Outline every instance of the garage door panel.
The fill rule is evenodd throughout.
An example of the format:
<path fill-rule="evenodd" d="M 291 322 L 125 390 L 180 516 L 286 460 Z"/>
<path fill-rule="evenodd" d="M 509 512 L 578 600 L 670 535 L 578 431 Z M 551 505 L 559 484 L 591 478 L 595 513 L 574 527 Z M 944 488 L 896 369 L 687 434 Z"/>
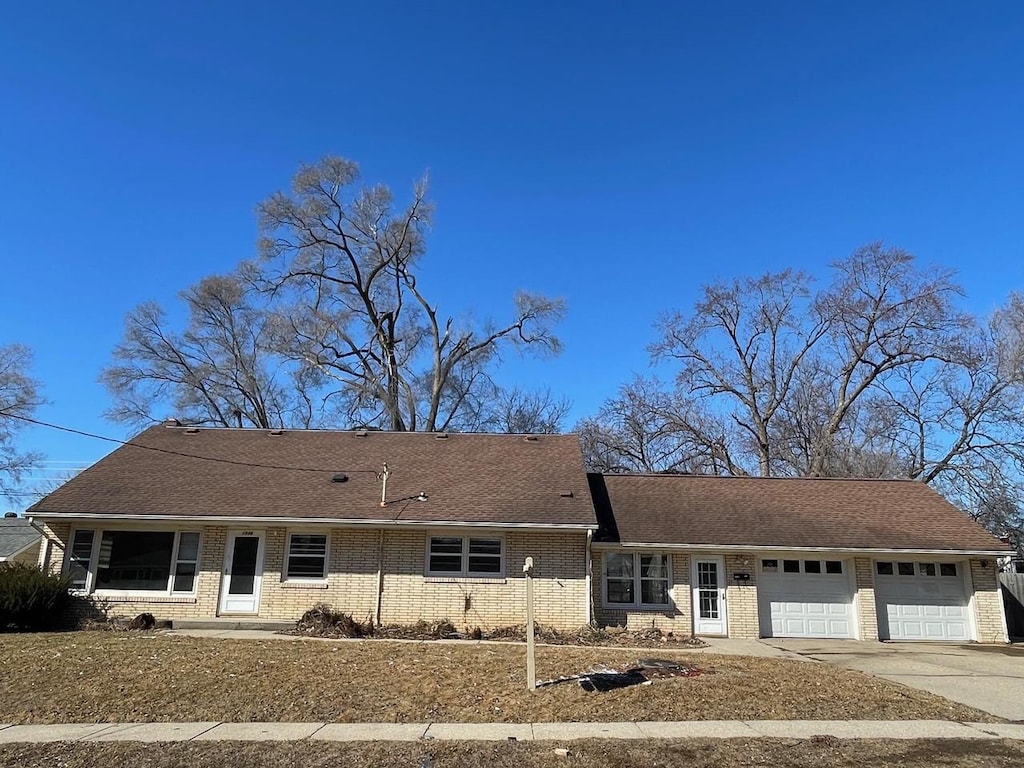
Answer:
<path fill-rule="evenodd" d="M 905 640 L 965 641 L 970 639 L 967 599 L 962 581 L 959 577 L 923 575 L 918 567 L 916 575 L 875 575 L 875 586 L 882 639 Z"/>
<path fill-rule="evenodd" d="M 801 574 L 774 574 L 762 573 L 758 585 L 762 633 L 770 627 L 770 635 L 774 637 L 817 637 L 848 638 L 854 637 L 852 592 L 846 575 Z"/>

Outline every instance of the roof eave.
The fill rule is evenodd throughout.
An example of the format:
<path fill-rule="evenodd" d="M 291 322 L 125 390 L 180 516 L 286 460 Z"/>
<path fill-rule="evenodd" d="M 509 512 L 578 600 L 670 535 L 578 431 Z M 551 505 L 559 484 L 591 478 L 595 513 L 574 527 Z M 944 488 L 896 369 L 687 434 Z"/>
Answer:
<path fill-rule="evenodd" d="M 346 527 L 404 527 L 415 528 L 438 527 L 483 528 L 584 531 L 597 530 L 597 524 L 557 523 L 541 523 L 443 520 L 437 521 L 379 518 L 374 519 L 270 516 L 200 515 L 126 514 L 67 513 L 39 512 L 30 517 L 46 522 L 62 520 L 75 521 L 79 520 L 100 521 L 106 520 L 138 522 L 151 521 L 197 523 L 211 523 L 245 525 L 280 525 L 293 526 L 325 524 Z"/>
<path fill-rule="evenodd" d="M 738 550 L 758 552 L 836 552 L 853 554 L 890 555 L 954 555 L 988 557 L 1001 557 L 1013 555 L 1012 549 L 931 548 L 855 547 L 803 546 L 791 546 L 782 544 L 762 545 L 732 543 L 726 544 L 706 544 L 650 542 L 609 542 L 593 541 L 594 550 L 627 549 L 697 550 L 704 551 L 733 551 Z"/>

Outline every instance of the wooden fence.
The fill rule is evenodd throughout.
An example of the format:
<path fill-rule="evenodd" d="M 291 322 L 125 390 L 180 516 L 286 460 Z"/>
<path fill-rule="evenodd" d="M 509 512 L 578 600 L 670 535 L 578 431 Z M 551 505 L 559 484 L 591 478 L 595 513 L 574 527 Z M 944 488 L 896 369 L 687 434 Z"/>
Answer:
<path fill-rule="evenodd" d="M 1005 610 L 1008 634 L 1011 640 L 1024 640 L 1024 573 L 1001 573 L 999 577 Z"/>

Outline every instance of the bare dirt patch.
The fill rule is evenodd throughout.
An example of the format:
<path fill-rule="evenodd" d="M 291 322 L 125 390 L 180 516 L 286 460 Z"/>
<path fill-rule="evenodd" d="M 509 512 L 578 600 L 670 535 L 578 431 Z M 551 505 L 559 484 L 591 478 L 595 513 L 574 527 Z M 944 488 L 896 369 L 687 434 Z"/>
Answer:
<path fill-rule="evenodd" d="M 577 685 L 557 685 L 530 692 L 525 689 L 525 649 L 507 644 L 356 642 L 206 639 L 147 633 L 78 632 L 74 633 L 0 636 L 0 722 L 23 723 L 196 721 L 429 722 L 505 722 L 780 719 L 928 719 L 995 721 L 992 716 L 944 699 L 859 673 L 822 664 L 765 658 L 658 651 L 659 656 L 702 668 L 699 676 L 670 678 L 602 693 L 584 691 Z M 549 679 L 581 673 L 599 666 L 619 667 L 637 662 L 637 653 L 613 648 L 543 647 L 538 649 L 538 679 Z"/>
<path fill-rule="evenodd" d="M 943 740 L 897 741 L 866 740 L 846 741 L 825 738 L 806 740 L 680 740 L 647 742 L 594 740 L 567 742 L 508 743 L 426 742 L 407 743 L 225 742 L 153 744 L 75 743 L 27 745 L 0 745 L 0 766 L 27 768 L 94 768 L 98 765 L 122 765 L 137 768 L 176 768 L 183 765 L 199 768 L 285 768 L 301 765 L 305 768 L 333 768 L 344 765 L 384 768 L 453 768 L 457 766 L 486 765 L 490 768 L 624 768 L 675 765 L 691 768 L 739 768 L 749 766 L 771 766 L 775 768 L 839 768 L 859 766 L 899 765 L 909 768 L 1016 768 L 1024 762 L 1024 743 L 1012 741 L 965 741 Z M 555 748 L 568 749 L 568 756 L 556 754 Z"/>

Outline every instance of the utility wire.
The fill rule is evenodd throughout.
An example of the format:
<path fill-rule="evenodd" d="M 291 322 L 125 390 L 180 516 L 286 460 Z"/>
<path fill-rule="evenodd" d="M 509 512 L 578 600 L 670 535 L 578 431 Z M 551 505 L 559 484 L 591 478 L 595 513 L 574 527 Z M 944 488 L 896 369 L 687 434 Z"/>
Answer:
<path fill-rule="evenodd" d="M 192 454 L 156 447 L 96 434 L 19 415 L 8 413 L 0 415 L 44 427 L 76 435 L 129 447 L 137 448 L 175 456 L 231 465 L 256 468 L 318 473 L 344 473 L 348 474 L 363 473 L 379 475 L 378 471 L 365 469 L 356 470 L 315 468 L 256 463 Z"/>

